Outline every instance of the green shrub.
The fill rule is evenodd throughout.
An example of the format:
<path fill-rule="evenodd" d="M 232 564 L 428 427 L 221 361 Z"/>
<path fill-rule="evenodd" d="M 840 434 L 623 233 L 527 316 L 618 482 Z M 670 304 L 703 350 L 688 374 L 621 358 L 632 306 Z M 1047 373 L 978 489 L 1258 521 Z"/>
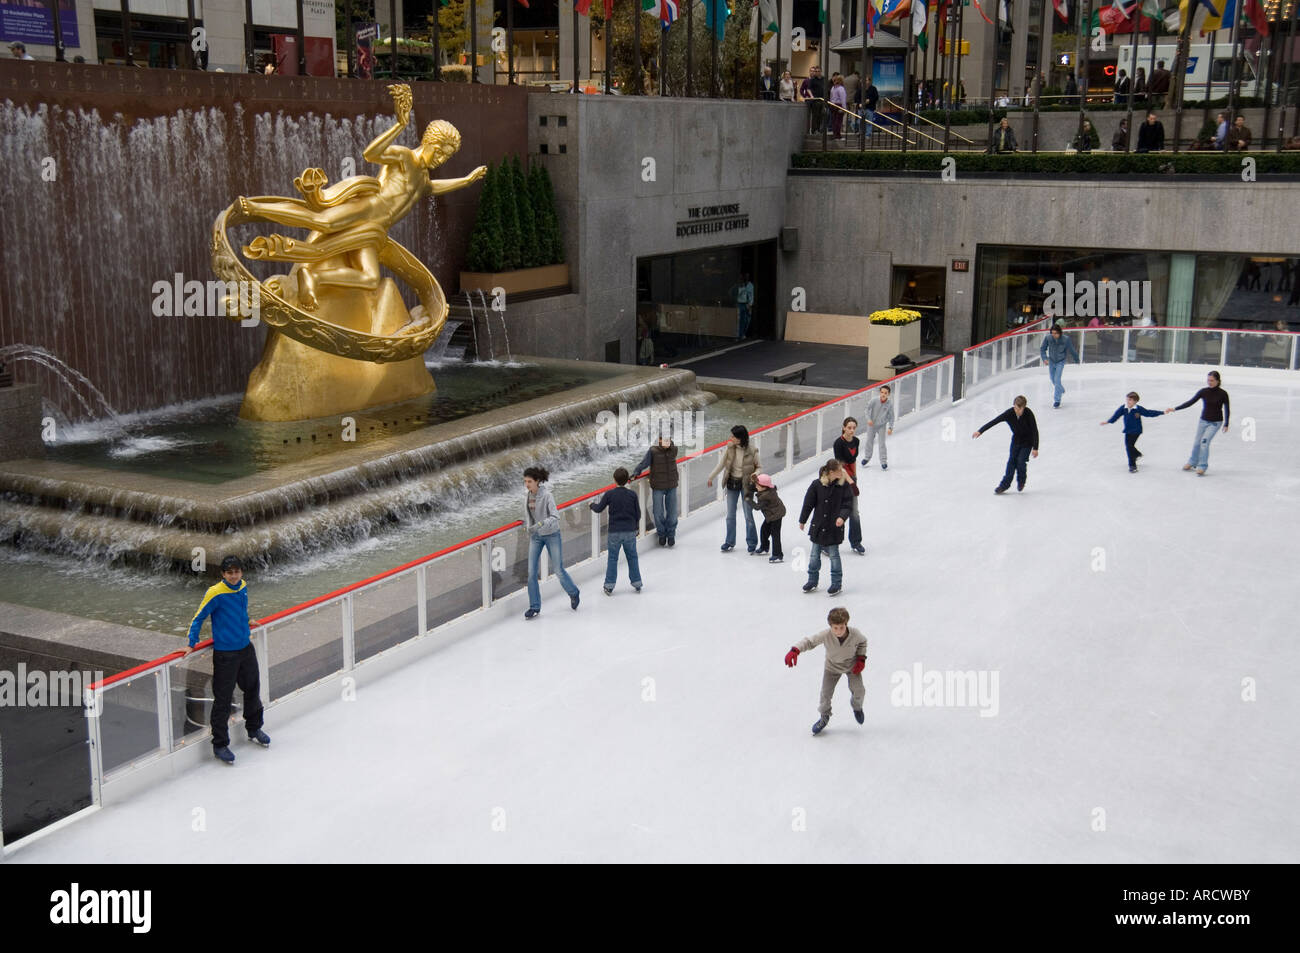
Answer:
<path fill-rule="evenodd" d="M 536 223 L 536 215 L 529 186 L 518 156 L 511 156 L 508 165 L 511 176 L 519 224 L 520 242 L 520 267 L 527 268 L 548 264 L 544 250 L 540 248 Z"/>
<path fill-rule="evenodd" d="M 492 273 L 504 270 L 505 259 L 499 206 L 498 167 L 489 166 L 480 195 L 477 214 L 470 241 L 466 262 L 467 271 Z"/>

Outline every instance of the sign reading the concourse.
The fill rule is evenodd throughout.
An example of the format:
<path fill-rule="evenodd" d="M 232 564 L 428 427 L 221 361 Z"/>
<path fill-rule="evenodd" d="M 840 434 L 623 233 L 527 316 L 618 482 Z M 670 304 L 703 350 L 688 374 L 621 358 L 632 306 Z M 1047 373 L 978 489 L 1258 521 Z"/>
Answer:
<path fill-rule="evenodd" d="M 687 219 L 676 222 L 676 237 L 683 237 L 732 231 L 749 228 L 749 216 L 747 212 L 742 211 L 739 203 L 691 207 L 687 208 Z"/>

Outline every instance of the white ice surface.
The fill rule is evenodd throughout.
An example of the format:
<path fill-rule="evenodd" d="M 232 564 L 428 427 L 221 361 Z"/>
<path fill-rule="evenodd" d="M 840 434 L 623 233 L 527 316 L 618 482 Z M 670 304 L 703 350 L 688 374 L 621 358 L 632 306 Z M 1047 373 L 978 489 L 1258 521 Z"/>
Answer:
<path fill-rule="evenodd" d="M 1204 381 L 1204 368 L 1125 368 L 1067 368 L 1065 406 L 1054 412 L 1046 373 L 1038 369 L 898 428 L 890 442 L 891 469 L 863 475 L 867 557 L 844 552 L 845 592 L 805 594 L 793 555 L 803 540 L 794 523 L 810 467 L 778 481 L 787 507 L 785 565 L 719 550 L 722 517 L 684 524 L 675 550 L 643 547 L 644 594 L 634 595 L 623 576 L 613 598 L 603 597 L 595 572 L 578 576 L 584 603 L 575 614 L 551 580 L 539 619 L 525 623 L 517 596 L 496 621 L 342 700 L 288 721 L 268 718 L 269 751 L 238 742 L 233 769 L 213 760 L 17 851 L 13 862 L 163 861 L 185 863 L 424 861 L 1300 861 L 1300 643 L 1295 576 L 1300 485 L 1300 378 L 1225 370 L 1234 427 L 1214 441 L 1207 478 L 1183 472 L 1199 409 L 1145 421 L 1143 472 L 1127 473 L 1120 425 L 1098 426 L 1135 387 L 1149 408 L 1186 400 Z M 823 660 L 819 649 L 788 670 L 781 661 L 793 640 L 821 629 L 832 605 L 845 605 L 869 639 L 865 727 L 853 722 L 843 681 L 828 730 L 811 737 Z M 976 709 L 892 706 L 891 673 L 929 669 L 998 672 L 998 714 L 982 718 Z M 1005 426 L 972 442 L 971 431 L 1006 408 L 1023 391 L 1040 419 L 1043 455 L 1030 463 L 1027 492 L 993 496 L 1009 442 Z M 1244 679 L 1254 679 L 1257 700 L 1243 700 Z M 196 807 L 205 810 L 206 831 L 193 830 Z"/>

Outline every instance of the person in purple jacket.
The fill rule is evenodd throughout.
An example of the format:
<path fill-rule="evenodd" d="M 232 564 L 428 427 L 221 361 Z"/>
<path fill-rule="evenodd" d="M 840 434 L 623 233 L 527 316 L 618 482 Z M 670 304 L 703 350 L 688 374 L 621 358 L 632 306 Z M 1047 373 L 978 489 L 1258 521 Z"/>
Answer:
<path fill-rule="evenodd" d="M 1167 409 L 1166 414 L 1186 408 L 1199 401 L 1203 401 L 1203 407 L 1189 461 L 1183 467 L 1184 471 L 1196 470 L 1198 476 L 1204 476 L 1208 467 L 1209 446 L 1221 426 L 1225 433 L 1229 429 L 1230 407 L 1228 394 L 1221 386 L 1221 377 L 1216 369 L 1207 374 L 1207 385 L 1182 404 Z"/>
<path fill-rule="evenodd" d="M 1130 473 L 1137 473 L 1137 459 L 1143 455 L 1136 447 L 1136 442 L 1143 432 L 1142 417 L 1161 417 L 1165 412 L 1143 408 L 1138 404 L 1139 398 L 1138 392 L 1131 392 L 1126 395 L 1125 404 L 1120 406 L 1108 420 L 1100 422 L 1102 426 L 1115 423 L 1120 417 L 1124 418 L 1125 446 Z"/>
<path fill-rule="evenodd" d="M 640 574 L 636 540 L 641 513 L 637 494 L 626 486 L 631 477 L 625 468 L 619 467 L 613 472 L 616 487 L 605 492 L 595 501 L 590 504 L 590 510 L 600 512 L 608 508 L 610 512 L 607 539 L 608 560 L 603 590 L 607 596 L 612 596 L 617 579 L 619 550 L 626 554 L 631 584 L 638 594 L 642 589 L 642 579 Z"/>

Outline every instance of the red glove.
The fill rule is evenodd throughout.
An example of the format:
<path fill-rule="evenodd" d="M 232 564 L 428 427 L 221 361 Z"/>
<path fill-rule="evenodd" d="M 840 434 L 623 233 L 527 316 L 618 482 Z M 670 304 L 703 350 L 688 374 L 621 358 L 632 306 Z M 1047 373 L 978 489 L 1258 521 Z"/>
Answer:
<path fill-rule="evenodd" d="M 799 650 L 793 646 L 785 657 L 785 664 L 789 667 L 794 667 L 797 663 L 797 659 L 799 654 Z"/>
<path fill-rule="evenodd" d="M 852 674 L 859 675 L 863 672 L 866 659 L 862 656 L 855 657 L 855 663 L 851 671 Z"/>

